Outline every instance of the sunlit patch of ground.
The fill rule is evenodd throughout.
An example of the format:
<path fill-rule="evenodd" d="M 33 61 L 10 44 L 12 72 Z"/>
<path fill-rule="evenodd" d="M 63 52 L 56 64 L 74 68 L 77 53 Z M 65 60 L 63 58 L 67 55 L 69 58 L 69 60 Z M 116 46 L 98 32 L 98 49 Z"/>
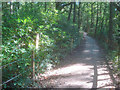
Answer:
<path fill-rule="evenodd" d="M 109 74 L 109 72 L 106 67 L 106 66 L 102 67 L 98 67 L 98 81 L 97 79 L 98 83 L 97 81 L 98 85 L 97 87 L 100 88 L 115 88 L 112 82 L 111 78 Z"/>
<path fill-rule="evenodd" d="M 43 76 L 45 78 L 42 81 L 42 83 L 46 84 L 47 87 L 64 88 L 100 88 L 98 89 L 105 88 L 115 88 L 112 81 L 105 63 L 103 57 L 102 59 L 102 54 L 104 54 L 100 52 L 100 48 L 97 45 L 93 39 L 87 36 L 86 37 L 86 43 L 84 44 L 83 51 L 81 48 L 75 51 L 75 53 L 71 55 L 68 55 L 60 64 L 58 68 L 48 71 L 43 74 L 39 76 L 38 75 L 38 80 L 40 76 Z"/>
<path fill-rule="evenodd" d="M 81 71 L 88 70 L 86 72 L 90 73 L 88 72 L 90 72 L 90 68 L 94 67 L 92 66 L 87 66 L 83 64 L 76 64 L 72 65 L 68 65 L 70 66 L 60 68 L 52 71 L 53 72 L 49 71 L 46 73 L 44 74 L 48 77 L 54 75 L 64 75 L 72 73 L 70 74 L 74 73 L 77 73 L 78 75 Z"/>

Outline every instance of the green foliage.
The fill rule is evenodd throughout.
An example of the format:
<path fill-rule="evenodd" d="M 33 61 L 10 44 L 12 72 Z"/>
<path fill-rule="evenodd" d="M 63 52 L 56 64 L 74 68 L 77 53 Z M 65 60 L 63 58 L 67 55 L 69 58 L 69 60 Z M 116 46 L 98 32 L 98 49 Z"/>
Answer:
<path fill-rule="evenodd" d="M 33 51 L 35 56 L 33 60 L 35 61 L 35 74 L 39 73 L 43 73 L 45 71 L 50 69 L 60 62 L 58 61 L 65 56 L 72 49 L 76 47 L 80 42 L 80 36 L 78 28 L 77 30 L 77 25 L 72 23 L 71 21 L 67 22 L 67 15 L 65 14 L 61 14 L 58 10 L 50 8 L 45 11 L 44 12 L 44 7 L 42 3 L 31 3 L 24 3 L 26 4 L 21 4 L 21 6 L 16 13 L 12 14 L 5 10 L 4 8 L 3 13 L 4 15 L 2 19 L 3 23 L 2 28 L 3 26 L 3 35 L 2 33 L 3 40 L 2 51 L 3 49 L 2 56 L 2 66 L 3 66 L 2 70 L 2 74 L 3 82 L 7 81 L 7 80 L 20 74 L 21 73 L 22 75 L 8 83 L 9 84 L 4 85 L 4 87 L 25 87 L 33 85 L 30 83 L 25 83 L 27 79 L 30 82 L 31 75 L 33 71 L 32 70 L 32 61 Z M 39 40 L 38 49 L 36 49 L 36 34 L 39 34 Z M 53 3 L 47 3 L 48 7 L 52 7 Z M 73 38 L 73 42 L 72 47 L 70 46 Z M 5 65 L 8 64 L 10 65 L 5 66 L 3 65 Z M 12 62 L 16 62 L 12 64 L 11 65 Z"/>
<path fill-rule="evenodd" d="M 119 74 L 120 70 L 120 60 L 119 56 L 118 51 L 112 51 L 110 52 L 109 53 L 107 59 L 112 62 L 113 67 L 114 69 L 114 73 L 119 75 L 120 77 L 120 72 Z"/>
<path fill-rule="evenodd" d="M 119 33 L 120 27 L 120 13 L 114 5 L 113 5 L 111 9 L 110 10 L 110 3 L 95 2 L 97 3 L 92 4 L 94 3 L 86 3 L 86 6 L 89 8 L 86 8 L 84 12 L 86 12 L 83 14 L 88 16 L 84 17 L 83 16 L 83 20 L 87 20 L 87 22 L 85 22 L 84 21 L 83 26 L 85 26 L 85 28 L 89 35 L 97 39 L 108 54 L 108 57 L 110 61 L 111 61 L 114 68 L 115 72 L 120 72 L 120 59 L 119 61 L 120 53 L 119 55 L 120 51 L 120 31 Z M 93 9 L 92 10 L 91 5 L 93 5 Z M 93 15 L 91 14 L 94 13 Z M 89 25 L 92 24 L 91 26 Z M 112 30 L 111 28 L 112 25 Z M 111 19 L 110 17 L 111 15 Z M 98 18 L 98 22 L 97 20 Z M 112 23 L 111 21 L 112 19 Z M 84 3 L 83 4 L 84 6 Z M 111 13 L 110 11 L 111 10 Z M 84 25 L 85 24 L 87 25 Z"/>

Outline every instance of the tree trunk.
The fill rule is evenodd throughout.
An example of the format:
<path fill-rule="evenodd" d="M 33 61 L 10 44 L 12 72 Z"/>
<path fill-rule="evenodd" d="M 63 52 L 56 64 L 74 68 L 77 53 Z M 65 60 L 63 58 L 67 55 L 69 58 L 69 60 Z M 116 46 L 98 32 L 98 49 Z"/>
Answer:
<path fill-rule="evenodd" d="M 100 27 L 102 23 L 101 24 L 102 20 L 102 17 L 101 19 L 102 15 L 102 3 L 100 3 L 100 12 L 99 17 L 100 15 L 100 20 L 98 20 L 99 22 L 99 26 L 98 26 L 100 31 L 101 31 Z"/>
<path fill-rule="evenodd" d="M 32 68 L 31 78 L 34 79 L 35 73 L 35 60 L 34 62 L 35 57 L 34 50 L 33 49 L 31 57 L 32 61 L 31 63 L 32 65 L 31 64 Z"/>
<path fill-rule="evenodd" d="M 97 29 L 98 21 L 98 1 L 97 3 L 97 15 L 96 24 L 94 36 L 96 36 Z"/>
<path fill-rule="evenodd" d="M 85 29 L 88 33 L 89 31 L 89 23 L 88 14 L 87 17 L 87 27 Z M 88 7 L 88 2 L 86 6 Z M 87 13 L 87 12 L 86 11 L 86 13 Z"/>
<path fill-rule="evenodd" d="M 91 29 L 93 26 L 93 3 L 91 3 Z"/>
<path fill-rule="evenodd" d="M 62 3 L 60 2 L 56 2 L 56 8 L 57 10 L 61 10 L 60 4 Z"/>
<path fill-rule="evenodd" d="M 101 34 L 102 34 L 104 21 L 104 17 L 106 10 L 107 6 L 106 8 L 106 3 L 105 5 L 102 18 L 100 30 L 101 30 Z"/>
<path fill-rule="evenodd" d="M 19 2 L 15 2 L 17 3 L 17 9 L 18 11 L 20 7 L 20 3 Z"/>
<path fill-rule="evenodd" d="M 108 35 L 109 39 L 109 48 L 113 49 L 112 48 L 111 43 L 112 45 L 112 40 L 113 28 L 113 2 L 110 2 L 110 9 L 109 13 L 110 11 L 109 22 L 109 31 Z"/>
<path fill-rule="evenodd" d="M 78 13 L 78 29 L 80 29 L 80 6 L 81 2 L 79 2 Z"/>
<path fill-rule="evenodd" d="M 47 3 L 45 1 L 45 10 L 46 12 Z"/>
<path fill-rule="evenodd" d="M 75 23 L 76 17 L 76 2 L 74 2 L 74 6 L 73 15 L 73 23 Z"/>
<path fill-rule="evenodd" d="M 12 2 L 10 2 L 10 14 L 12 14 Z"/>
<path fill-rule="evenodd" d="M 70 18 L 72 10 L 72 2 L 70 8 L 70 9 L 68 17 L 68 22 L 70 19 Z"/>
<path fill-rule="evenodd" d="M 15 13 L 15 9 L 16 5 L 15 7 L 15 2 L 13 2 L 13 14 Z"/>

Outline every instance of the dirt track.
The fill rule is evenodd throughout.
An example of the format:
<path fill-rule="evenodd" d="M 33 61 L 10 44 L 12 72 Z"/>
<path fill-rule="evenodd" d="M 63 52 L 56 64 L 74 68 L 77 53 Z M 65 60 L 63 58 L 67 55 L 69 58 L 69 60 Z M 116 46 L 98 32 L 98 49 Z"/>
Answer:
<path fill-rule="evenodd" d="M 100 49 L 96 43 L 96 41 L 92 38 L 88 36 L 85 36 L 85 41 L 79 48 L 74 51 L 73 50 L 73 54 L 69 55 L 63 60 L 62 60 L 60 64 L 57 68 L 45 73 L 44 75 L 47 79 L 42 82 L 48 86 L 48 87 L 63 88 L 114 88 L 114 86 L 110 77 L 109 72 L 106 66 L 104 56 L 104 52 Z"/>

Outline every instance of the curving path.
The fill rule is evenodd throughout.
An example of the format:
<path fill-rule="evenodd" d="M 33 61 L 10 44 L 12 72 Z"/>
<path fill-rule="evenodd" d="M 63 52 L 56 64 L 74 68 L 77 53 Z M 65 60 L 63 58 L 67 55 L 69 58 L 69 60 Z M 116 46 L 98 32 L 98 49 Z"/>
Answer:
<path fill-rule="evenodd" d="M 60 65 L 55 69 L 49 71 L 44 74 L 43 76 L 47 77 L 46 78 L 42 83 L 44 83 L 48 86 L 46 87 L 64 88 L 114 88 L 114 86 L 111 79 L 109 74 L 109 70 L 107 69 L 107 65 L 105 64 L 104 53 L 98 46 L 95 40 L 92 38 L 86 35 L 85 36 L 85 41 L 80 47 L 75 50 L 74 50 L 72 54 L 67 56 L 63 61 L 61 61 Z"/>

